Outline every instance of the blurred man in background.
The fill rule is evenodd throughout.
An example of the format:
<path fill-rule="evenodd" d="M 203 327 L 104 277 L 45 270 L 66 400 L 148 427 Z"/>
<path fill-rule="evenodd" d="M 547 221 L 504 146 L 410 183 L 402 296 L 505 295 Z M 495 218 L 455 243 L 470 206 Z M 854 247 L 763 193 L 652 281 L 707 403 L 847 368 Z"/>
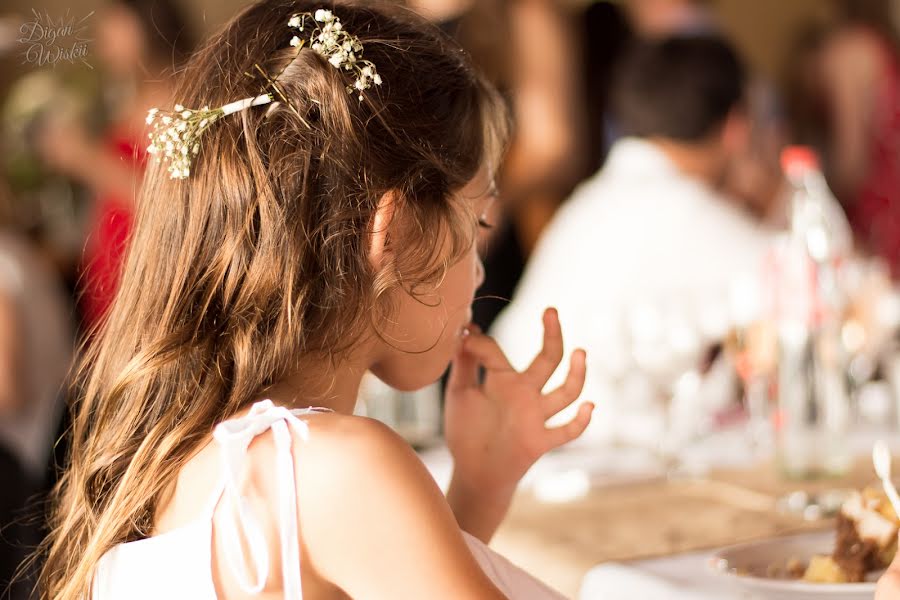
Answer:
<path fill-rule="evenodd" d="M 511 304 L 500 316 L 493 330 L 516 367 L 522 365 L 541 345 L 540 314 L 545 306 L 558 306 L 567 343 L 588 350 L 588 380 L 583 397 L 600 405 L 593 435 L 611 439 L 617 431 L 626 436 L 641 425 L 639 413 L 633 429 L 627 424 L 625 404 L 666 394 L 678 371 L 696 367 L 707 347 L 724 336 L 729 328 L 729 299 L 732 286 L 741 273 L 757 274 L 770 243 L 770 235 L 719 192 L 735 160 L 745 151 L 749 136 L 745 102 L 744 70 L 731 47 L 716 36 L 671 37 L 637 46 L 625 59 L 613 87 L 612 111 L 625 136 L 614 144 L 604 168 L 581 186 L 557 214 L 541 238 Z M 634 372 L 642 373 L 642 385 L 632 385 Z"/>
<path fill-rule="evenodd" d="M 624 0 L 615 3 L 601 2 L 588 4 L 584 12 L 585 73 L 584 86 L 590 136 L 590 162 L 593 171 L 601 166 L 612 144 L 624 133 L 610 109 L 612 81 L 615 67 L 636 43 L 657 41 L 676 36 L 713 35 L 728 37 L 718 14 L 709 0 Z M 780 197 L 782 179 L 778 161 L 779 151 L 785 142 L 783 113 L 779 95 L 773 84 L 757 71 L 747 81 L 745 103 L 750 126 L 750 143 L 746 145 L 742 156 L 736 157 L 724 186 L 732 200 L 764 219 L 779 223 L 783 216 Z"/>
<path fill-rule="evenodd" d="M 712 33 L 719 28 L 708 1 L 700 0 L 626 0 L 623 4 L 633 28 L 638 36 L 647 39 L 660 39 L 678 34 L 682 35 Z"/>

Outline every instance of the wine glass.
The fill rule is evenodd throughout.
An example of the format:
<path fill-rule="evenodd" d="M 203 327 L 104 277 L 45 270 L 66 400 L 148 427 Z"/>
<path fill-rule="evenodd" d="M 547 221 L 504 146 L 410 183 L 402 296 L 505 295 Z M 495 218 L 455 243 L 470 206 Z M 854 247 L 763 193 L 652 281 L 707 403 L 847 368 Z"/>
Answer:
<path fill-rule="evenodd" d="M 730 329 L 724 340 L 724 350 L 730 357 L 743 389 L 743 409 L 746 415 L 746 434 L 751 456 L 758 458 L 770 447 L 773 435 L 771 402 L 769 391 L 770 383 L 775 371 L 777 356 L 777 342 L 774 322 L 766 317 L 761 284 L 758 278 L 745 274 L 737 276 L 729 289 Z"/>
<path fill-rule="evenodd" d="M 666 302 L 639 302 L 629 311 L 627 322 L 629 326 L 630 348 L 634 365 L 649 382 L 657 401 L 655 407 L 659 425 L 658 435 L 651 441 L 653 453 L 659 461 L 667 478 L 675 478 L 697 472 L 696 465 L 687 465 L 684 452 L 709 429 L 701 396 L 701 390 L 703 377 L 700 366 L 703 344 L 703 337 L 697 319 L 691 317 L 690 304 L 668 301 Z"/>

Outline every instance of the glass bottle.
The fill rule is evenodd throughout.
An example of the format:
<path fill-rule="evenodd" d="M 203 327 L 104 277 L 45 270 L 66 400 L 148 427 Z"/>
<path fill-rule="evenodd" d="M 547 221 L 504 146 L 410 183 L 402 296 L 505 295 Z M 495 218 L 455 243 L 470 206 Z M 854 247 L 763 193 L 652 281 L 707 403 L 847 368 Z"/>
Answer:
<path fill-rule="evenodd" d="M 806 147 L 788 147 L 782 155 L 782 164 L 790 189 L 790 231 L 775 250 L 776 302 L 779 359 L 778 368 L 777 457 L 782 472 L 792 478 L 808 478 L 824 475 L 840 475 L 848 470 L 852 460 L 846 440 L 849 423 L 849 393 L 847 381 L 847 358 L 840 337 L 843 313 L 846 302 L 840 286 L 840 269 L 853 247 L 850 229 L 842 210 L 826 184 L 815 154 Z"/>

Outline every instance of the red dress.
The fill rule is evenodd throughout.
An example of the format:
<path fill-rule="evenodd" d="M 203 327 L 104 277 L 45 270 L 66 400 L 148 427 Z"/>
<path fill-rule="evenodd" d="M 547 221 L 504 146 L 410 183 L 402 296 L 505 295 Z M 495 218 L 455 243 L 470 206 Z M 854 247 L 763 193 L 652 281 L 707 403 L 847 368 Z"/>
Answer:
<path fill-rule="evenodd" d="M 887 42 L 880 39 L 889 68 L 879 83 L 873 119 L 873 135 L 870 147 L 869 170 L 860 188 L 849 215 L 856 236 L 863 246 L 874 254 L 883 258 L 889 265 L 894 279 L 900 279 L 900 60 Z"/>
<path fill-rule="evenodd" d="M 93 219 L 85 249 L 81 274 L 82 294 L 80 300 L 81 317 L 88 330 L 100 322 L 108 310 L 116 293 L 127 242 L 133 222 L 133 199 L 107 194 L 97 197 Z M 145 149 L 133 140 L 115 131 L 111 131 L 106 140 L 105 147 L 125 164 L 130 165 L 137 171 L 142 171 L 147 158 Z"/>

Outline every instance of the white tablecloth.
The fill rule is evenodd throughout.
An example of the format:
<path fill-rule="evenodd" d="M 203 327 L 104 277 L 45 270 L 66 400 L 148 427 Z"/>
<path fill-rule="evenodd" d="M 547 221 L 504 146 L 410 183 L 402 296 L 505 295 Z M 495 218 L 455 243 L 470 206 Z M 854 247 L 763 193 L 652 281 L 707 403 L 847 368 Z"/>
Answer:
<path fill-rule="evenodd" d="M 728 581 L 709 570 L 708 563 L 711 552 L 705 551 L 623 564 L 611 563 L 598 566 L 588 572 L 584 579 L 578 600 L 744 600 L 750 597 L 732 587 Z"/>

